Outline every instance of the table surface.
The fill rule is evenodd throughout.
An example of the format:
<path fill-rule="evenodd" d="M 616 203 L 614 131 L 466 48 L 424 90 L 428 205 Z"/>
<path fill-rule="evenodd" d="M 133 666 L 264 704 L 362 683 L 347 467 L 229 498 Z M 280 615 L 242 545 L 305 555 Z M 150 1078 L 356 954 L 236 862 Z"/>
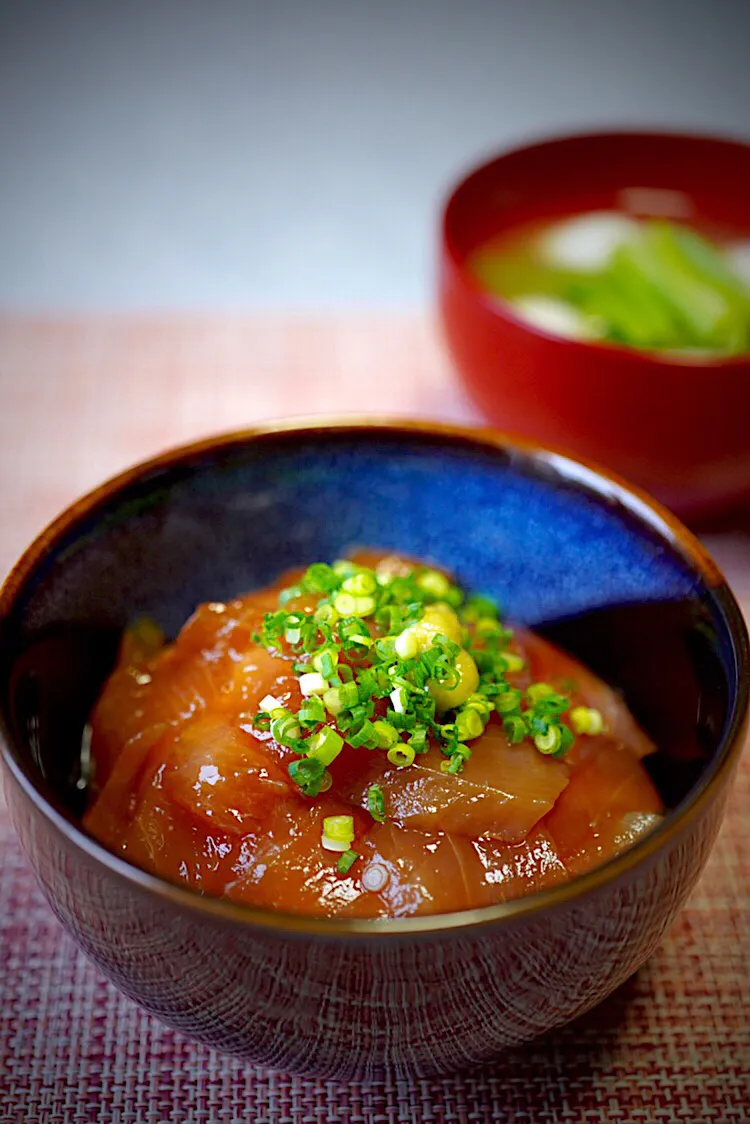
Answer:
<path fill-rule="evenodd" d="M 0 796 L 0 1123 L 105 1121 L 117 1124 L 250 1120 L 263 1124 L 373 1124 L 508 1121 L 750 1121 L 750 843 L 750 760 L 746 753 L 720 838 L 701 882 L 654 956 L 620 991 L 577 1023 L 474 1072 L 444 1079 L 357 1086 L 305 1080 L 260 1070 L 188 1042 L 121 997 L 77 951 L 52 917 L 23 858 Z M 283 415 L 381 414 L 474 420 L 472 409 L 455 386 L 429 317 L 414 312 L 319 316 L 101 317 L 69 320 L 0 318 L 0 573 L 4 574 L 34 535 L 74 497 L 136 460 L 177 442 Z M 705 537 L 750 616 L 750 533 L 739 526 Z"/>

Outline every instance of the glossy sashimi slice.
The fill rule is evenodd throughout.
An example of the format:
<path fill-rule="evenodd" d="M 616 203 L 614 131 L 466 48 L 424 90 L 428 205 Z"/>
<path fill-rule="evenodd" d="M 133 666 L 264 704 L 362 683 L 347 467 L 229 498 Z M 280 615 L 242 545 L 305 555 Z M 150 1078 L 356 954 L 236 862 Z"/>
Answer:
<path fill-rule="evenodd" d="M 104 786 L 118 756 L 136 738 L 145 750 L 159 739 L 167 728 L 183 723 L 209 707 L 220 705 L 222 686 L 226 683 L 227 668 L 201 660 L 183 659 L 174 649 L 166 648 L 157 657 L 144 664 L 119 666 L 109 679 L 92 715 L 92 753 L 95 763 L 94 783 L 97 790 Z"/>
<path fill-rule="evenodd" d="M 280 769 L 262 753 L 261 747 L 241 731 L 223 727 L 203 718 L 176 731 L 171 730 L 139 760 L 126 750 L 118 759 L 103 792 L 84 818 L 84 827 L 114 851 L 140 866 L 209 893 L 224 893 L 225 885 L 259 869 L 259 864 L 280 851 L 283 842 L 294 835 L 308 807 L 299 795 L 290 794 Z"/>
<path fill-rule="evenodd" d="M 294 674 L 290 660 L 272 654 L 262 648 L 254 647 L 249 649 L 233 665 L 230 679 L 226 686 L 225 709 L 234 714 L 244 716 L 244 720 L 251 723 L 260 709 L 260 704 L 265 696 L 271 695 L 284 707 L 296 712 L 301 704 L 302 698 L 298 676 Z"/>
<path fill-rule="evenodd" d="M 471 840 L 463 836 L 444 833 L 425 833 L 388 822 L 372 829 L 363 845 L 360 875 L 362 893 L 345 911 L 350 915 L 408 916 L 412 914 L 449 912 L 459 909 L 476 908 L 514 899 L 568 880 L 570 874 L 557 854 L 551 837 L 543 829 L 536 829 L 521 844 L 511 845 L 488 839 Z M 373 914 L 375 902 L 379 904 L 377 914 Z"/>
<path fill-rule="evenodd" d="M 619 693 L 605 683 L 588 668 L 560 649 L 555 647 L 538 635 L 516 627 L 515 636 L 520 649 L 529 663 L 532 679 L 545 682 L 571 697 L 571 710 L 578 705 L 598 709 L 605 721 L 606 732 L 629 746 L 640 758 L 655 751 L 656 746 L 636 722 Z"/>
<path fill-rule="evenodd" d="M 349 797 L 364 806 L 369 785 L 377 782 L 382 786 L 387 815 L 402 825 L 426 831 L 438 830 L 475 838 L 483 836 L 512 843 L 520 842 L 550 810 L 568 783 L 569 769 L 565 763 L 541 755 L 530 742 L 514 746 L 509 743 L 499 724 L 492 721 L 481 737 L 472 743 L 472 754 L 461 773 L 454 775 L 442 771 L 441 765 L 447 759 L 434 747 L 407 768 L 385 767 L 382 757 L 374 757 L 371 770 L 349 789 Z"/>
<path fill-rule="evenodd" d="M 226 893 L 234 900 L 286 912 L 331 916 L 338 914 L 361 893 L 357 868 L 342 876 L 336 869 L 341 853 L 327 850 L 322 846 L 323 822 L 326 816 L 351 814 L 351 810 L 337 800 L 323 797 L 294 810 L 277 808 L 265 840 L 261 842 L 243 874 L 227 887 Z M 355 815 L 355 834 L 362 840 L 368 826 L 363 816 Z"/>
<path fill-rule="evenodd" d="M 103 788 L 120 750 L 136 736 L 144 747 L 154 744 L 167 728 L 178 726 L 209 710 L 254 716 L 263 695 L 276 691 L 287 704 L 299 705 L 298 679 L 292 675 L 289 661 L 278 657 L 259 647 L 249 647 L 240 654 L 230 644 L 232 629 L 228 628 L 222 639 L 219 628 L 208 634 L 203 626 L 218 620 L 221 614 L 211 611 L 203 615 L 202 638 L 215 644 L 214 648 L 193 650 L 198 637 L 187 625 L 175 644 L 164 648 L 151 658 L 134 663 L 132 643 L 123 645 L 124 662 L 120 663 L 107 682 L 92 714 L 92 754 L 96 763 L 95 789 Z M 192 617 L 192 627 L 197 628 L 200 615 Z"/>
<path fill-rule="evenodd" d="M 660 813 L 664 810 L 661 800 L 642 763 L 629 748 L 609 737 L 581 738 L 578 757 L 568 786 L 542 824 L 553 839 L 561 858 L 571 872 L 579 872 L 604 861 L 615 853 L 614 838 L 620 829 L 622 817 L 628 813 Z"/>
<path fill-rule="evenodd" d="M 227 882 L 232 879 L 243 848 L 250 842 L 250 836 L 242 840 L 215 829 L 207 830 L 206 826 L 167 798 L 157 782 L 148 786 L 142 794 L 134 818 L 122 834 L 117 852 L 123 857 L 143 868 L 177 883 L 187 883 L 193 890 L 218 896 L 224 893 Z"/>
<path fill-rule="evenodd" d="M 569 880 L 569 873 L 558 853 L 554 841 L 548 831 L 541 826 L 534 829 L 523 842 L 515 845 L 504 844 L 493 840 L 481 839 L 475 840 L 472 845 L 482 863 L 486 885 L 486 900 L 480 904 L 509 901 Z"/>
<path fill-rule="evenodd" d="M 254 644 L 253 635 L 260 630 L 265 614 L 278 609 L 277 594 L 268 589 L 246 598 L 236 598 L 226 602 L 211 602 L 200 604 L 182 628 L 175 644 L 183 653 L 206 653 L 215 658 L 231 651 L 242 652 Z"/>
<path fill-rule="evenodd" d="M 464 837 L 440 833 L 426 833 L 387 822 L 372 827 L 363 846 L 358 875 L 362 895 L 351 903 L 345 912 L 351 915 L 403 917 L 416 914 L 449 912 L 469 908 L 486 895 L 485 871 L 470 841 Z"/>
<path fill-rule="evenodd" d="M 292 799 L 298 808 L 304 807 L 298 791 L 292 784 L 286 771 L 264 751 L 258 741 L 236 726 L 217 721 L 213 716 L 205 716 L 183 726 L 171 745 L 162 754 L 163 769 L 161 784 L 165 796 L 212 828 L 236 835 L 257 831 L 280 801 Z"/>
<path fill-rule="evenodd" d="M 153 778 L 163 766 L 161 751 L 163 742 L 169 745 L 173 740 L 173 732 L 167 727 L 163 727 L 159 736 L 150 728 L 144 736 L 134 735 L 123 747 L 114 760 L 105 784 L 83 818 L 84 827 L 108 846 L 117 851 L 126 836 L 142 802 L 143 794 L 151 785 Z"/>

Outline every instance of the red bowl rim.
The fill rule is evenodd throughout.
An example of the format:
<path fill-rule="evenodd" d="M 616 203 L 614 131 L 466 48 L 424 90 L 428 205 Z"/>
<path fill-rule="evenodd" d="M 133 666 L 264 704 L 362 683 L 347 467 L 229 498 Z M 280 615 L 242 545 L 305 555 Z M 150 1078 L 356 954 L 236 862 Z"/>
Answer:
<path fill-rule="evenodd" d="M 68 843 L 128 887 L 201 918 L 278 933 L 330 939 L 416 938 L 463 932 L 552 912 L 556 906 L 573 904 L 607 883 L 614 883 L 634 867 L 644 865 L 691 827 L 718 789 L 730 776 L 741 753 L 750 714 L 750 643 L 742 614 L 723 574 L 700 542 L 674 515 L 646 493 L 600 465 L 574 459 L 566 452 L 488 427 L 456 426 L 428 420 L 353 418 L 296 418 L 269 422 L 244 430 L 220 434 L 173 448 L 139 463 L 112 477 L 70 505 L 35 538 L 0 587 L 0 622 L 9 613 L 16 599 L 50 549 L 74 527 L 90 520 L 118 491 L 156 471 L 186 463 L 210 451 L 267 441 L 374 434 L 406 438 L 417 436 L 493 453 L 508 452 L 552 469 L 602 501 L 618 504 L 633 518 L 663 538 L 693 571 L 699 573 L 725 613 L 740 672 L 739 689 L 724 737 L 706 774 L 678 807 L 668 812 L 663 824 L 632 847 L 598 867 L 557 886 L 504 903 L 451 913 L 384 919 L 321 918 L 269 910 L 202 895 L 143 870 L 118 857 L 82 829 L 81 825 L 52 805 L 15 759 L 10 747 L 14 736 L 0 712 L 0 759 L 33 807 Z"/>
<path fill-rule="evenodd" d="M 624 129 L 553 135 L 540 138 L 529 143 L 503 150 L 475 165 L 448 189 L 441 208 L 440 231 L 442 248 L 465 289 L 469 290 L 483 311 L 533 336 L 605 358 L 614 355 L 626 358 L 634 364 L 659 369 L 666 367 L 699 372 L 727 370 L 750 366 L 750 353 L 723 357 L 697 356 L 693 358 L 635 349 L 616 343 L 609 344 L 560 336 L 530 323 L 515 313 L 510 302 L 491 296 L 466 267 L 466 258 L 457 248 L 452 229 L 453 213 L 459 205 L 461 196 L 470 184 L 493 168 L 501 166 L 509 159 L 533 152 L 553 152 L 568 145 L 589 142 L 593 144 L 613 140 L 628 142 L 639 141 L 688 142 L 750 153 L 750 144 L 739 138 L 714 136 L 687 131 L 664 131 Z"/>

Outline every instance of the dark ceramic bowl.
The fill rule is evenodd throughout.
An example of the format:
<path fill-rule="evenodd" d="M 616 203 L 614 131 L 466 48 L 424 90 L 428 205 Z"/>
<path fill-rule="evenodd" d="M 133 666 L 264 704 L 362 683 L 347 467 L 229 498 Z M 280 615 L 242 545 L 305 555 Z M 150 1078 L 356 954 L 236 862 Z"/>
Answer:
<path fill-rule="evenodd" d="M 750 237 L 750 145 L 694 136 L 617 133 L 562 138 L 511 151 L 469 173 L 452 191 L 441 220 L 439 310 L 449 350 L 467 391 L 493 424 L 563 448 L 575 456 L 595 459 L 639 483 L 680 515 L 696 519 L 750 498 L 750 442 L 746 425 L 750 410 L 750 355 L 723 360 L 679 361 L 620 347 L 564 339 L 535 328 L 515 315 L 511 305 L 487 294 L 466 266 L 468 257 L 488 239 L 520 224 L 593 210 L 625 208 L 638 192 L 640 214 L 666 213 L 733 236 Z"/>
<path fill-rule="evenodd" d="M 343 1078 L 448 1072 L 564 1023 L 604 998 L 649 956 L 699 875 L 719 827 L 748 709 L 748 641 L 736 603 L 714 565 L 688 532 L 645 497 L 581 464 L 493 433 L 418 424 L 346 423 L 328 426 L 279 426 L 211 440 L 159 457 L 120 476 L 68 509 L 27 551 L 0 592 L 1 704 L 9 805 L 24 848 L 57 917 L 107 976 L 147 1010 L 202 1042 L 270 1066 Z M 456 914 L 379 922 L 314 919 L 245 908 L 166 883 L 107 852 L 80 828 L 79 747 L 82 727 L 109 668 L 123 627 L 136 616 L 149 613 L 174 633 L 200 600 L 223 598 L 268 582 L 281 568 L 336 555 L 357 543 L 403 551 L 453 567 L 462 582 L 497 595 L 512 618 L 539 628 L 623 689 L 631 707 L 662 747 L 649 765 L 671 811 L 661 827 L 632 850 L 574 882 L 509 904 Z"/>

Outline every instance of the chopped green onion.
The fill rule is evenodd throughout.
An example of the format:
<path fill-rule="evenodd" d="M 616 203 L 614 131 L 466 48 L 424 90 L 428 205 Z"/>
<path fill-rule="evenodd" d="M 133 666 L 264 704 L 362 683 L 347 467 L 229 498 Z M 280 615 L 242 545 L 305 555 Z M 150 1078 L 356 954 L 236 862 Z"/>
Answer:
<path fill-rule="evenodd" d="M 466 747 L 460 746 L 448 759 L 442 762 L 440 767 L 442 772 L 452 775 L 456 775 L 463 770 L 465 761 L 471 755 L 471 751 Z"/>
<path fill-rule="evenodd" d="M 344 707 L 350 708 L 356 705 L 359 700 L 359 692 L 357 686 L 354 682 L 345 683 L 338 688 L 340 698 Z"/>
<path fill-rule="evenodd" d="M 341 713 L 344 708 L 340 695 L 340 689 L 336 687 L 332 687 L 325 691 L 322 697 L 324 705 L 328 712 L 334 716 L 334 717 Z"/>
<path fill-rule="evenodd" d="M 474 739 L 478 737 L 484 732 L 485 724 L 481 716 L 477 711 L 472 709 L 466 710 L 461 709 L 456 717 L 456 729 L 457 735 L 460 741 L 465 741 Z"/>
<path fill-rule="evenodd" d="M 580 706 L 573 709 L 570 713 L 570 719 L 577 734 L 583 734 L 594 735 L 602 733 L 604 729 L 604 722 L 603 717 L 600 711 L 596 709 Z"/>
<path fill-rule="evenodd" d="M 428 731 L 425 726 L 417 727 L 412 733 L 407 743 L 416 754 L 424 753 L 428 751 Z"/>
<path fill-rule="evenodd" d="M 274 711 L 275 717 L 273 717 L 270 728 L 271 734 L 275 741 L 284 746 L 291 747 L 296 740 L 300 737 L 301 730 L 296 716 L 287 711 Z"/>
<path fill-rule="evenodd" d="M 359 856 L 356 851 L 349 849 L 342 854 L 337 863 L 337 870 L 340 875 L 347 875 L 351 868 Z"/>
<path fill-rule="evenodd" d="M 335 610 L 343 616 L 352 617 L 366 617 L 375 612 L 376 602 L 372 596 L 357 596 L 342 591 L 337 594 L 333 602 Z"/>
<path fill-rule="evenodd" d="M 478 619 L 475 624 L 475 631 L 476 635 L 483 638 L 496 637 L 503 635 L 505 631 L 502 625 L 495 617 L 483 616 Z"/>
<path fill-rule="evenodd" d="M 494 601 L 481 595 L 474 594 L 468 598 L 461 614 L 465 621 L 471 623 L 475 622 L 482 618 L 487 618 L 494 619 L 499 615 L 497 607 Z"/>
<path fill-rule="evenodd" d="M 300 723 L 308 727 L 314 724 L 326 722 L 326 710 L 319 697 L 313 696 L 306 699 L 301 706 L 297 716 Z"/>
<path fill-rule="evenodd" d="M 303 695 L 308 696 L 315 694 L 322 694 L 328 689 L 329 685 L 326 679 L 318 672 L 313 672 L 300 675 L 299 682 L 300 689 Z"/>
<path fill-rule="evenodd" d="M 344 580 L 341 586 L 342 590 L 357 597 L 373 595 L 377 588 L 377 582 L 374 574 L 363 570 Z"/>
<path fill-rule="evenodd" d="M 336 623 L 340 620 L 340 616 L 332 605 L 327 602 L 322 602 L 315 611 L 313 615 L 315 622 L 321 625 L 332 625 Z"/>
<path fill-rule="evenodd" d="M 333 841 L 350 843 L 354 838 L 354 820 L 352 815 L 337 815 L 324 818 L 323 823 L 323 833 Z"/>
<path fill-rule="evenodd" d="M 407 744 L 400 744 L 394 746 L 388 750 L 387 757 L 389 762 L 393 765 L 399 768 L 407 767 L 411 765 L 415 758 L 415 750 Z"/>
<path fill-rule="evenodd" d="M 432 570 L 428 570 L 417 576 L 416 583 L 419 588 L 433 597 L 438 600 L 445 598 L 451 588 L 450 583 L 446 577 L 438 571 Z"/>
<path fill-rule="evenodd" d="M 382 788 L 379 784 L 372 784 L 367 791 L 366 802 L 367 810 L 376 822 L 385 822 L 386 817 L 384 796 Z"/>
<path fill-rule="evenodd" d="M 307 570 L 302 580 L 302 586 L 307 593 L 328 593 L 338 589 L 340 582 L 340 577 L 335 569 L 324 563 L 313 563 Z"/>
<path fill-rule="evenodd" d="M 493 703 L 484 695 L 480 693 L 474 693 L 467 699 L 462 708 L 464 710 L 473 710 L 483 716 L 489 716 L 494 708 Z"/>
<path fill-rule="evenodd" d="M 381 749 L 389 749 L 393 746 L 400 740 L 398 732 L 391 724 L 384 720 L 378 720 L 373 723 L 373 727 L 377 738 L 377 747 Z"/>
<path fill-rule="evenodd" d="M 406 711 L 408 703 L 408 698 L 407 693 L 403 687 L 396 687 L 390 694 L 390 698 L 393 709 L 396 713 L 402 714 Z"/>
<path fill-rule="evenodd" d="M 321 791 L 321 786 L 325 772 L 325 767 L 321 761 L 309 757 L 305 757 L 291 762 L 288 766 L 288 772 L 291 778 L 299 787 L 305 795 L 313 797 Z"/>
<path fill-rule="evenodd" d="M 329 646 L 314 655 L 312 662 L 314 669 L 323 675 L 326 679 L 330 679 L 335 673 L 339 658 L 339 654 L 335 647 Z"/>
<path fill-rule="evenodd" d="M 537 749 L 542 753 L 546 755 L 554 755 L 560 748 L 562 739 L 560 728 L 554 725 L 550 725 L 546 733 L 538 733 L 534 738 L 534 743 Z"/>
<path fill-rule="evenodd" d="M 527 733 L 525 722 L 520 716 L 510 715 L 503 720 L 503 729 L 511 744 L 518 744 L 523 741 Z"/>
<path fill-rule="evenodd" d="M 566 724 L 562 723 L 558 727 L 561 737 L 560 747 L 554 753 L 554 757 L 563 757 L 572 746 L 575 740 L 574 734 Z"/>
<path fill-rule="evenodd" d="M 356 573 L 358 569 L 357 565 L 348 559 L 339 559 L 334 562 L 332 568 L 335 574 L 342 578 L 348 577 Z"/>
<path fill-rule="evenodd" d="M 556 694 L 553 687 L 546 683 L 542 682 L 538 682 L 530 685 L 527 689 L 527 697 L 533 704 L 549 696 Z"/>
<path fill-rule="evenodd" d="M 357 686 L 354 682 L 346 682 L 337 687 L 330 688 L 323 694 L 323 701 L 326 707 L 332 714 L 336 715 L 340 714 L 342 710 L 356 706 L 359 700 L 359 692 Z"/>
<path fill-rule="evenodd" d="M 379 738 L 374 724 L 365 717 L 356 731 L 347 735 L 347 740 L 350 746 L 354 748 L 361 748 L 374 749 L 379 747 Z"/>
<path fill-rule="evenodd" d="M 521 691 L 517 690 L 509 690 L 497 696 L 495 700 L 495 707 L 498 713 L 502 715 L 511 713 L 519 708 L 521 703 L 522 695 Z"/>
<path fill-rule="evenodd" d="M 354 595 L 344 592 L 339 592 L 335 598 L 333 603 L 336 610 L 341 616 L 348 617 L 356 616 L 356 608 L 357 600 Z"/>
<path fill-rule="evenodd" d="M 336 730 L 329 726 L 325 726 L 310 739 L 307 757 L 318 761 L 324 766 L 330 765 L 340 753 L 344 744 L 344 739 Z"/>
<path fill-rule="evenodd" d="M 294 650 L 293 666 L 304 701 L 294 715 L 273 694 L 265 695 L 253 723 L 302 756 L 288 767 L 290 774 L 306 795 L 315 795 L 332 783 L 327 768 L 347 743 L 355 749 L 385 750 L 390 764 L 406 768 L 435 741 L 446 759 L 441 767 L 450 773 L 460 772 L 471 752 L 466 743 L 479 738 L 496 710 L 511 744 L 533 739 L 540 752 L 560 757 L 569 749 L 575 735 L 558 717 L 569 709 L 570 698 L 544 683 L 531 684 L 525 693 L 512 687 L 505 676 L 526 666 L 521 656 L 507 650 L 512 634 L 499 619 L 495 605 L 486 598 L 474 597 L 464 603 L 462 592 L 436 569 L 391 567 L 384 582 L 372 568 L 340 560 L 333 565 L 313 564 L 298 583 L 280 595 L 282 603 L 303 595 L 318 595 L 316 607 L 265 614 L 258 642 L 274 652 L 286 641 Z M 594 732 L 604 727 L 598 711 L 577 707 L 571 717 L 572 728 Z M 380 699 L 389 704 L 383 715 Z"/>

